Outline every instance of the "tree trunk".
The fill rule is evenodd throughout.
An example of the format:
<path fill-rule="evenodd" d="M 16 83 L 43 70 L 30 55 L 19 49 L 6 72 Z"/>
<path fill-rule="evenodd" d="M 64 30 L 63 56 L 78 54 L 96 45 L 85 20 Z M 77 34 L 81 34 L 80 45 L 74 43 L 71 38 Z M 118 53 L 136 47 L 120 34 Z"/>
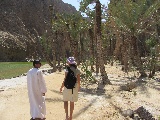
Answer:
<path fill-rule="evenodd" d="M 56 48 L 57 34 L 57 30 L 55 33 L 55 37 L 52 41 L 52 56 L 53 58 L 52 63 L 53 67 L 52 65 L 53 69 L 53 72 L 56 72 L 57 68 L 56 67 L 56 56 L 55 52 L 56 54 L 55 50 L 56 52 Z"/>
<path fill-rule="evenodd" d="M 58 63 L 57 68 L 60 73 L 62 71 L 62 67 L 60 63 L 61 63 L 61 57 L 63 56 L 64 57 L 63 53 L 64 51 L 64 46 L 62 46 L 63 42 L 62 44 L 63 38 L 63 32 L 61 31 L 58 32 L 57 46 L 56 52 L 57 56 L 56 55 Z"/>
<path fill-rule="evenodd" d="M 67 58 L 71 56 L 70 47 L 70 43 L 71 39 L 69 31 L 69 24 L 66 24 L 67 29 L 66 33 L 65 37 L 66 36 L 65 40 L 65 44 L 66 56 Z"/>
<path fill-rule="evenodd" d="M 94 71 L 94 66 L 93 68 L 94 62 L 94 34 L 92 30 L 93 29 L 89 29 L 90 43 L 90 57 L 92 62 L 93 60 L 93 63 L 91 65 L 91 71 Z"/>
<path fill-rule="evenodd" d="M 84 38 L 84 32 L 81 32 L 80 35 L 80 49 L 79 62 L 84 62 L 86 55 L 85 54 L 84 41 L 83 36 Z"/>
<path fill-rule="evenodd" d="M 110 82 L 108 78 L 107 74 L 105 70 L 104 62 L 102 50 L 102 46 L 101 35 L 101 5 L 99 0 L 97 0 L 96 3 L 96 24 L 95 22 L 96 26 L 96 32 L 97 46 L 97 57 L 99 61 L 101 76 L 102 76 L 102 80 L 103 84 L 110 84 Z"/>
<path fill-rule="evenodd" d="M 134 35 L 132 36 L 131 37 L 131 43 L 132 49 L 132 53 L 130 53 L 134 56 L 132 56 L 134 64 L 135 64 L 139 71 L 140 75 L 140 77 L 146 77 L 147 75 L 144 70 L 143 65 L 140 54 L 138 46 L 138 42 L 136 37 Z"/>
<path fill-rule="evenodd" d="M 100 64 L 99 66 L 100 63 L 98 58 L 97 47 L 98 46 L 96 46 L 95 51 L 94 50 L 95 54 L 96 66 L 95 64 L 96 68 L 96 75 L 98 75 L 100 67 L 99 69 Z M 97 44 L 97 29 L 96 20 L 95 18 L 94 31 L 94 41 L 95 45 L 98 45 Z"/>

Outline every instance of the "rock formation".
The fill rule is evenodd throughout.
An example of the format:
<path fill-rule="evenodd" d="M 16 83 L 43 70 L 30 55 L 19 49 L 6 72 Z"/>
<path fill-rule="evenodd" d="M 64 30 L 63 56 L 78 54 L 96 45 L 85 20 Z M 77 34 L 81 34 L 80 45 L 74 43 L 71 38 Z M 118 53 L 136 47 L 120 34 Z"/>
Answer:
<path fill-rule="evenodd" d="M 77 12 L 75 8 L 72 5 L 64 3 L 62 0 L 0 0 L 0 52 L 2 48 L 3 49 L 6 49 L 7 52 L 7 48 L 14 48 L 19 47 L 24 50 L 30 42 L 34 42 L 34 37 L 32 36 L 43 35 L 46 30 L 49 34 L 51 30 L 51 18 L 54 14 L 59 13 L 66 12 L 70 14 L 75 13 Z M 49 7 L 51 4 L 54 8 L 54 9 L 51 14 Z M 0 61 L 3 61 L 3 56 L 0 56 Z"/>

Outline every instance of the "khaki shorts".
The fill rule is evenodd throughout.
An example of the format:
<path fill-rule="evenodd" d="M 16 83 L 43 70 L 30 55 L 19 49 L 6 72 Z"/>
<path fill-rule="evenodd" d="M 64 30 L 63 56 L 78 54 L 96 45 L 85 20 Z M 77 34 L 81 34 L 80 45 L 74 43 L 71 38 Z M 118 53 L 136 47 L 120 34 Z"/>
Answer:
<path fill-rule="evenodd" d="M 73 95 L 72 93 L 72 89 L 68 89 L 65 87 L 64 86 L 63 95 L 63 101 L 67 101 L 76 102 L 78 101 L 78 87 L 76 83 L 75 88 L 73 88 Z"/>

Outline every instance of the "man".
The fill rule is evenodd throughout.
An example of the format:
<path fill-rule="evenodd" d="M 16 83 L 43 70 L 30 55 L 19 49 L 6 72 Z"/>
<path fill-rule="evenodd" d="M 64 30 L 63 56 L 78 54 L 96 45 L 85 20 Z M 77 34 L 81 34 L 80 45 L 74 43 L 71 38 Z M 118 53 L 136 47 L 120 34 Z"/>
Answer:
<path fill-rule="evenodd" d="M 46 113 L 45 98 L 45 94 L 47 91 L 47 90 L 44 78 L 43 77 L 42 73 L 39 69 L 41 66 L 41 62 L 38 60 L 34 60 L 33 63 L 33 68 L 28 71 L 27 76 L 27 83 L 28 93 L 30 105 L 30 113 L 32 118 L 30 119 L 33 120 L 44 120 L 45 118 Z"/>

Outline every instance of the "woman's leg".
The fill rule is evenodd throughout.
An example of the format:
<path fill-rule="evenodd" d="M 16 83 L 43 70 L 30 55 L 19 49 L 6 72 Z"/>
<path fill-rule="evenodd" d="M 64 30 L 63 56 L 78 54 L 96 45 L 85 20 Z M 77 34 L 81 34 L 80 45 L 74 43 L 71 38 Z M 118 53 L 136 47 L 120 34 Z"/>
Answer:
<path fill-rule="evenodd" d="M 74 107 L 74 102 L 70 102 L 70 120 L 72 120 L 72 118 Z"/>
<path fill-rule="evenodd" d="M 66 115 L 66 120 L 68 120 L 68 101 L 64 101 L 64 107 Z"/>

